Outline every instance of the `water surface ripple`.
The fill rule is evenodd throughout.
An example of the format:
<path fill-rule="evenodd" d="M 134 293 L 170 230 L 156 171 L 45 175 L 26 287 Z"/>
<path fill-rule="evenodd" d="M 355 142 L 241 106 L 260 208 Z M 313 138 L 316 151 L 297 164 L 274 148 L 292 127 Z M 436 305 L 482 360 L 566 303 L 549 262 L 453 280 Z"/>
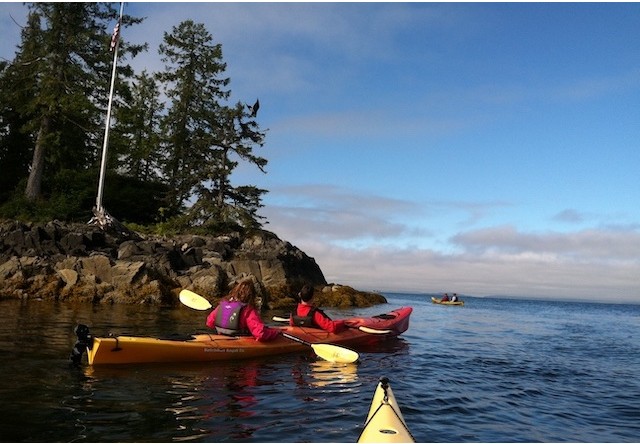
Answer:
<path fill-rule="evenodd" d="M 67 358 L 75 341 L 72 328 L 79 322 L 89 325 L 93 334 L 123 333 L 154 336 L 203 330 L 205 314 L 184 308 L 110 307 L 11 301 L 0 301 L 0 410 L 0 434 L 3 442 L 353 442 L 357 439 L 379 377 L 388 376 L 412 432 L 419 442 L 637 442 L 640 438 L 640 305 L 572 303 L 465 297 L 465 307 L 447 307 L 432 304 L 428 295 L 386 294 L 390 304 L 363 309 L 326 311 L 332 316 L 375 315 L 406 304 L 414 307 L 410 328 L 402 337 L 373 348 L 359 350 L 362 358 L 358 364 L 332 364 L 318 359 L 311 353 L 221 364 L 175 364 L 70 368 Z"/>

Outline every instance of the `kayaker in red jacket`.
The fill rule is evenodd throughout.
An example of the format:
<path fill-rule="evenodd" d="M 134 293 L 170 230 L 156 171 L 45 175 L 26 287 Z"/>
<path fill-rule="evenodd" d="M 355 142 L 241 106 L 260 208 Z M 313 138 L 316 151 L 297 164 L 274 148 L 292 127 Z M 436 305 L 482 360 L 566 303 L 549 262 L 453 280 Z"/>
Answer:
<path fill-rule="evenodd" d="M 208 315 L 206 323 L 208 327 L 216 329 L 218 333 L 232 336 L 251 335 L 257 340 L 263 342 L 267 342 L 275 339 L 280 335 L 280 331 L 266 326 L 261 319 L 260 315 L 255 307 L 255 299 L 256 293 L 253 284 L 250 280 L 244 280 L 237 284 L 226 297 L 221 300 L 216 308 Z"/>
<path fill-rule="evenodd" d="M 334 321 L 321 310 L 313 305 L 312 301 L 314 294 L 313 288 L 309 285 L 304 285 L 298 294 L 300 301 L 297 306 L 295 311 L 290 320 L 291 325 L 303 326 L 319 328 L 334 333 L 339 333 L 347 328 L 343 320 Z"/>

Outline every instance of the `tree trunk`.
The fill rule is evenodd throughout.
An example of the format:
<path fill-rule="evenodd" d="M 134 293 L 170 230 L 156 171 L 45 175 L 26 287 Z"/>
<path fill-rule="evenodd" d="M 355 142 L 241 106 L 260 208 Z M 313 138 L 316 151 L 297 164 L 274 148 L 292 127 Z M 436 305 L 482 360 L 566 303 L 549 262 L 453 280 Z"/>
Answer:
<path fill-rule="evenodd" d="M 227 176 L 228 178 L 227 167 L 226 162 L 228 154 L 228 148 L 224 147 L 222 153 L 221 159 L 222 163 L 219 173 L 220 180 L 219 181 L 219 186 L 216 201 L 217 206 L 219 211 L 223 211 L 226 193 Z"/>
<path fill-rule="evenodd" d="M 36 199 L 40 196 L 42 179 L 44 169 L 45 140 L 50 131 L 50 117 L 45 115 L 42 119 L 36 142 L 31 166 L 25 193 L 26 198 L 32 201 Z"/>

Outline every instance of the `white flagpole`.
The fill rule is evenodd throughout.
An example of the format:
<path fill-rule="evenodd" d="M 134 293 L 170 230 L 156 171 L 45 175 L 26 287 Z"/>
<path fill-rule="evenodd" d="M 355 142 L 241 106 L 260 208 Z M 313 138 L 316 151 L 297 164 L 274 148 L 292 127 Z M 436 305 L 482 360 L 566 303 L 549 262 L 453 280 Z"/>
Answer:
<path fill-rule="evenodd" d="M 111 112 L 116 74 L 117 60 L 122 20 L 123 12 L 124 2 L 121 2 L 120 15 L 117 25 L 118 28 L 116 36 L 114 32 L 114 35 L 116 39 L 114 51 L 113 64 L 106 120 L 103 147 L 101 164 L 101 168 L 96 201 L 96 205 L 94 212 L 96 218 L 101 219 L 107 218 L 102 203 L 103 194 L 107 163 L 107 153 L 111 116 Z M 99 223 L 107 221 L 98 220 Z"/>

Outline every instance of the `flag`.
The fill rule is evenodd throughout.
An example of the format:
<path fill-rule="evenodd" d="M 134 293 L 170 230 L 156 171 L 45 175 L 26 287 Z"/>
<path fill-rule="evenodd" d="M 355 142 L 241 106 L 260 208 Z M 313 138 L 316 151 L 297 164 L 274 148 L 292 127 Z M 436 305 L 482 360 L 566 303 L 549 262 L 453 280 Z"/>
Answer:
<path fill-rule="evenodd" d="M 110 51 L 114 51 L 118 43 L 120 31 L 120 21 L 118 21 L 115 26 L 114 29 L 110 45 Z"/>

